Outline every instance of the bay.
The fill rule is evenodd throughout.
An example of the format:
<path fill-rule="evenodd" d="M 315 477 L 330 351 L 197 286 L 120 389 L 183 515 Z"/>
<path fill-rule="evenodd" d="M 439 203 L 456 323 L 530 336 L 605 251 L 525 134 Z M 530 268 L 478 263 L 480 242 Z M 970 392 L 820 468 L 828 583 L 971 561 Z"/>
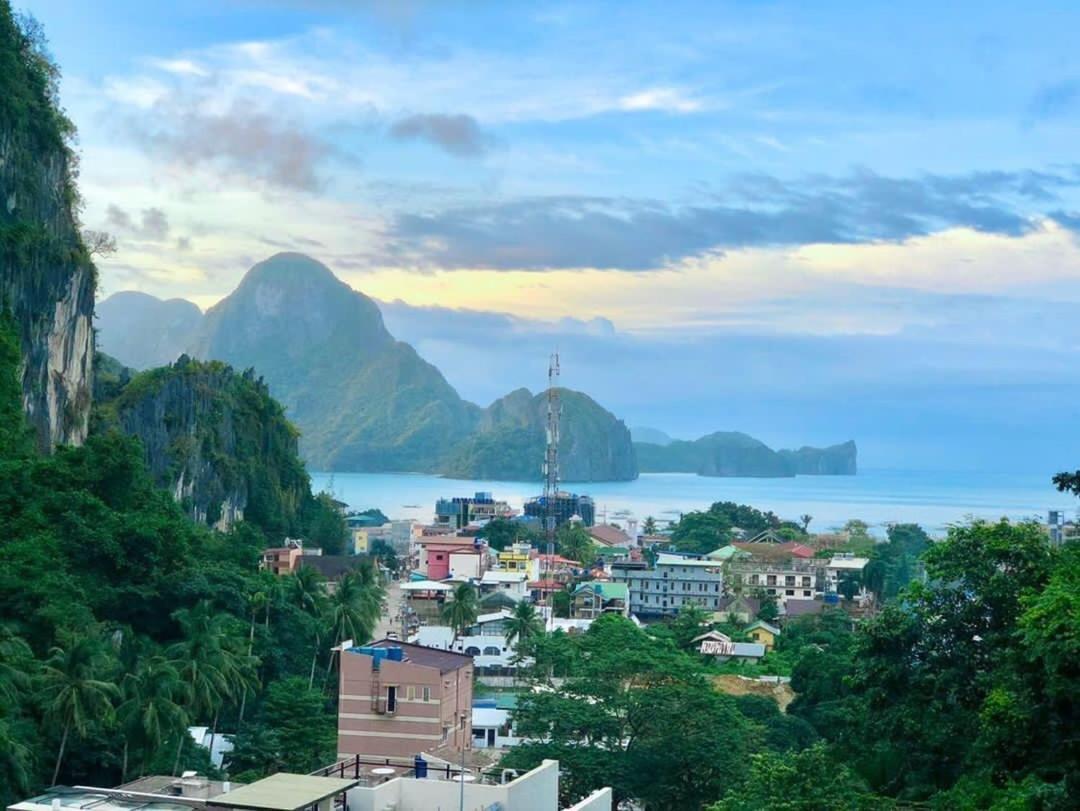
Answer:
<path fill-rule="evenodd" d="M 867 521 L 877 535 L 891 522 L 916 522 L 933 534 L 943 534 L 949 525 L 975 517 L 993 520 L 1003 517 L 1045 520 L 1048 509 L 1063 509 L 1070 518 L 1080 504 L 1071 495 L 1058 493 L 1050 482 L 1050 475 L 978 472 L 916 471 L 867 469 L 854 476 L 805 476 L 778 479 L 702 477 L 690 474 L 644 474 L 631 482 L 566 483 L 565 489 L 594 497 L 598 521 L 629 516 L 641 520 L 651 514 L 661 523 L 691 510 L 706 509 L 712 502 L 727 500 L 748 504 L 794 521 L 804 514 L 813 516 L 810 530 L 821 532 L 840 527 L 852 517 Z M 484 490 L 518 508 L 542 489 L 540 483 L 460 480 L 422 474 L 312 473 L 314 490 L 326 490 L 355 509 L 378 508 L 391 518 L 431 521 L 437 498 L 470 495 Z"/>

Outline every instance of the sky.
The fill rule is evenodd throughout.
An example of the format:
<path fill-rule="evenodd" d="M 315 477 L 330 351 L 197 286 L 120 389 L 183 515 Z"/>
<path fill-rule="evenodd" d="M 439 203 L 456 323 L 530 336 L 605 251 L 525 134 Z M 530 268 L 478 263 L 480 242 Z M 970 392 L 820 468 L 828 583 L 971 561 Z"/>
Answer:
<path fill-rule="evenodd" d="M 382 301 L 390 329 L 439 366 L 464 395 L 484 404 L 515 386 L 543 387 L 547 352 L 560 348 L 567 384 L 587 391 L 629 422 L 689 438 L 713 430 L 745 430 L 779 446 L 857 440 L 864 465 L 1053 470 L 1080 464 L 1077 416 L 1080 277 L 1080 54 L 1075 47 L 1080 7 L 1069 2 L 857 2 L 557 3 L 193 0 L 179 5 L 111 0 L 37 0 L 21 5 L 41 21 L 63 71 L 62 100 L 79 129 L 84 225 L 116 234 L 119 251 L 101 263 L 102 296 L 130 288 L 210 306 L 230 292 L 250 265 L 282 249 L 309 252 L 357 289 Z"/>

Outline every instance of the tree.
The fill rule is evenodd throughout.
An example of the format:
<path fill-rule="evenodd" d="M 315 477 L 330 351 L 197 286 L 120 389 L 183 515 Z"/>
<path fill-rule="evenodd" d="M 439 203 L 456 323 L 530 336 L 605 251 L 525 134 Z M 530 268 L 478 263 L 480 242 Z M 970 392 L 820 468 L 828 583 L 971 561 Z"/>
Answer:
<path fill-rule="evenodd" d="M 596 559 L 595 545 L 587 531 L 582 525 L 575 523 L 568 523 L 559 528 L 556 538 L 560 554 L 585 566 L 589 565 Z"/>
<path fill-rule="evenodd" d="M 572 595 L 568 589 L 564 588 L 554 592 L 551 597 L 552 609 L 554 616 L 561 618 L 569 618 L 571 610 L 572 600 Z"/>
<path fill-rule="evenodd" d="M 321 645 L 322 625 L 326 597 L 323 578 L 314 568 L 300 566 L 289 578 L 287 589 L 291 601 L 301 612 L 314 620 L 314 643 L 309 676 L 309 687 L 313 685 L 317 659 Z"/>
<path fill-rule="evenodd" d="M 443 606 L 443 618 L 452 629 L 457 636 L 461 636 L 467 628 L 475 622 L 478 615 L 478 600 L 475 588 L 470 583 L 461 583 L 454 587 L 451 600 Z"/>
<path fill-rule="evenodd" d="M 516 641 L 519 646 L 535 637 L 544 633 L 544 623 L 536 608 L 529 602 L 521 599 L 513 610 L 511 617 L 507 620 L 505 637 L 507 645 L 513 645 Z"/>
<path fill-rule="evenodd" d="M 647 535 L 655 535 L 657 531 L 657 526 L 655 518 L 651 515 L 647 515 L 645 519 L 642 528 L 643 534 Z"/>
<path fill-rule="evenodd" d="M 680 609 L 677 616 L 671 623 L 673 634 L 677 645 L 684 650 L 691 648 L 694 639 L 707 630 L 710 615 L 694 603 L 686 603 Z"/>
<path fill-rule="evenodd" d="M 804 534 L 808 532 L 808 528 L 814 517 L 808 514 L 801 515 L 799 520 Z"/>
<path fill-rule="evenodd" d="M 17 704 L 21 695 L 30 685 L 29 671 L 34 663 L 33 655 L 29 646 L 15 631 L 14 625 L 10 623 L 0 623 L 0 699 L 11 704 Z"/>
<path fill-rule="evenodd" d="M 487 522 L 480 531 L 480 537 L 484 538 L 492 549 L 501 551 L 513 544 L 528 538 L 529 534 L 528 528 L 521 522 L 499 517 L 496 517 Z"/>
<path fill-rule="evenodd" d="M 774 622 L 779 616 L 779 610 L 775 596 L 760 588 L 755 595 L 755 598 L 759 600 L 759 609 L 756 616 L 757 619 L 767 622 Z"/>
<path fill-rule="evenodd" d="M 343 576 L 328 601 L 328 615 L 331 631 L 331 638 L 335 640 L 335 646 L 340 646 L 346 639 L 352 639 L 358 644 L 364 644 L 370 640 L 383 610 L 384 602 L 384 591 L 371 563 L 367 562 L 358 569 Z M 327 677 L 331 671 L 334 660 L 332 656 L 328 663 Z"/>
<path fill-rule="evenodd" d="M 819 744 L 796 754 L 783 755 L 767 752 L 752 755 L 749 777 L 744 785 L 734 788 L 724 799 L 710 807 L 709 811 L 816 811 L 820 809 L 836 809 L 840 811 L 857 811 L 886 808 L 891 805 L 887 800 L 871 795 L 864 782 L 845 765 L 832 760 L 823 744 Z"/>
<path fill-rule="evenodd" d="M 92 726 L 109 720 L 113 713 L 112 701 L 119 696 L 115 685 L 101 677 L 106 673 L 108 661 L 100 642 L 96 637 L 69 635 L 62 646 L 54 646 L 41 669 L 40 697 L 46 714 L 61 727 L 61 739 L 52 779 L 53 786 L 57 783 L 70 733 L 74 731 L 80 737 L 86 736 Z"/>
<path fill-rule="evenodd" d="M 139 773 L 144 773 L 146 763 L 165 741 L 174 735 L 183 736 L 187 734 L 187 716 L 179 702 L 183 700 L 184 685 L 174 664 L 161 654 L 153 654 L 139 660 L 134 671 L 126 674 L 121 684 L 122 701 L 116 711 L 123 738 L 122 782 L 127 782 L 129 750 L 131 743 L 137 743 L 143 750 L 143 768 Z"/>

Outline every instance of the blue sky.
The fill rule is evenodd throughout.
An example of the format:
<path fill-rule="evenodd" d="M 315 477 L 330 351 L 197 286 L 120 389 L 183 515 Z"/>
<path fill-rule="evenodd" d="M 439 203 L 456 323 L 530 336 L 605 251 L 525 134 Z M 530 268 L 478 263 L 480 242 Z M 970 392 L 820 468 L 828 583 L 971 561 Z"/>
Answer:
<path fill-rule="evenodd" d="M 565 345 L 571 380 L 626 418 L 688 436 L 714 429 L 749 429 L 778 444 L 859 439 L 869 462 L 895 466 L 1001 464 L 1048 470 L 1080 458 L 1073 428 L 1078 338 L 1071 314 L 1080 296 L 1080 55 L 1075 46 L 1080 10 L 1075 3 L 766 2 L 710 3 L 259 2 L 244 0 L 176 3 L 40 1 L 23 5 L 42 21 L 64 71 L 63 100 L 80 129 L 86 225 L 115 232 L 121 249 L 102 265 L 103 294 L 131 288 L 210 306 L 232 289 L 248 266 L 277 250 L 302 250 L 319 258 L 353 286 L 385 302 L 391 326 L 442 367 L 463 393 L 484 403 L 513 385 L 540 385 L 547 346 Z M 647 381 L 669 381 L 674 357 L 684 379 L 679 397 L 659 397 Z M 488 376 L 447 369 L 465 351 Z M 1022 419 L 1045 414 L 1037 431 Z M 537 353 L 536 370 L 519 360 Z"/>

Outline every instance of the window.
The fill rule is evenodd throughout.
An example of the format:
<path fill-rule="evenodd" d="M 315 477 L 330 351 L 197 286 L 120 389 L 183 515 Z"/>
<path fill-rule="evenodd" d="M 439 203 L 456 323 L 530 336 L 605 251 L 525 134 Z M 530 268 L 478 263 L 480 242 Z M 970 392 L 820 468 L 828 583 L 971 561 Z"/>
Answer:
<path fill-rule="evenodd" d="M 387 686 L 386 705 L 386 713 L 393 713 L 396 711 L 397 697 L 397 686 Z"/>
<path fill-rule="evenodd" d="M 415 699 L 415 688 L 412 684 L 406 687 L 406 692 L 405 699 L 411 701 Z"/>
<path fill-rule="evenodd" d="M 469 656 L 476 656 L 481 655 L 481 649 L 475 646 L 470 646 L 465 649 L 464 653 Z"/>
<path fill-rule="evenodd" d="M 495 656 L 500 655 L 501 652 L 499 648 L 494 646 L 486 646 L 483 651 L 484 655 L 491 655 Z"/>
<path fill-rule="evenodd" d="M 427 702 L 431 700 L 430 687 L 426 686 L 422 688 L 422 697 L 423 701 Z"/>
<path fill-rule="evenodd" d="M 812 596 L 812 592 L 809 590 L 804 590 L 803 592 L 803 596 L 808 598 Z"/>
<path fill-rule="evenodd" d="M 785 576 L 785 586 L 795 586 L 795 576 L 791 575 L 787 575 L 789 576 Z"/>
<path fill-rule="evenodd" d="M 436 556 L 436 560 L 440 561 L 443 560 L 444 556 L 441 554 L 437 554 Z"/>
<path fill-rule="evenodd" d="M 802 576 L 802 586 L 807 587 L 811 586 L 811 578 L 808 576 Z"/>
<path fill-rule="evenodd" d="M 788 589 L 784 592 L 786 596 L 794 596 L 794 590 L 792 589 Z"/>
<path fill-rule="evenodd" d="M 776 585 L 776 575 L 767 575 L 767 585 L 772 586 Z"/>

